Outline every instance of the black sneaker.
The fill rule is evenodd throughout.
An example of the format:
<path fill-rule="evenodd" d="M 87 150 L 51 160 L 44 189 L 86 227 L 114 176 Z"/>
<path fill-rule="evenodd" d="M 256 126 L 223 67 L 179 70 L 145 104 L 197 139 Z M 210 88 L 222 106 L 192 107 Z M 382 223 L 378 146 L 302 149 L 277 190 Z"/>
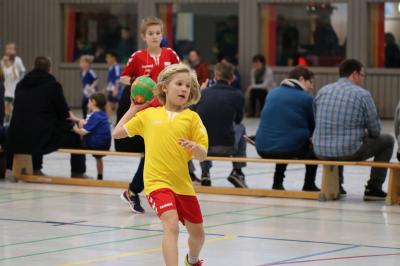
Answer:
<path fill-rule="evenodd" d="M 233 184 L 235 187 L 240 188 L 248 188 L 248 187 L 245 181 L 245 177 L 242 171 L 238 169 L 233 169 L 228 178 L 227 178 L 229 182 Z"/>
<path fill-rule="evenodd" d="M 272 188 L 274 190 L 285 190 L 285 189 L 282 182 L 274 182 Z"/>
<path fill-rule="evenodd" d="M 128 204 L 133 213 L 145 213 L 145 211 L 142 207 L 140 203 L 140 199 L 139 195 L 135 193 L 133 196 L 129 196 L 129 194 L 128 190 L 125 190 L 120 196 L 121 199 Z"/>
<path fill-rule="evenodd" d="M 211 186 L 211 182 L 210 175 L 209 173 L 202 173 L 201 180 L 201 185 L 204 186 Z"/>
<path fill-rule="evenodd" d="M 303 188 L 301 189 L 304 191 L 314 192 L 318 192 L 321 190 L 313 183 L 311 184 L 304 184 Z"/>
<path fill-rule="evenodd" d="M 197 177 L 195 173 L 192 172 L 190 173 L 189 174 L 191 178 L 192 184 L 195 185 L 201 185 L 201 180 Z"/>
<path fill-rule="evenodd" d="M 386 199 L 387 193 L 386 193 L 380 189 L 372 189 L 367 186 L 364 193 L 364 200 L 367 201 L 382 201 Z"/>
<path fill-rule="evenodd" d="M 347 194 L 347 193 L 341 184 L 339 187 L 339 192 L 341 197 L 345 197 Z"/>

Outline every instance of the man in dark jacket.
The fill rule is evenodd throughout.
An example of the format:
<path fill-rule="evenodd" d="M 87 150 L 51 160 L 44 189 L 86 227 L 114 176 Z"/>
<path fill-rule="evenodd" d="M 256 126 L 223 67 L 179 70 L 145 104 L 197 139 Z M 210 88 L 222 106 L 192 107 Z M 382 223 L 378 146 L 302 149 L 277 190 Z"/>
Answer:
<path fill-rule="evenodd" d="M 260 122 L 256 135 L 256 148 L 258 153 L 262 158 L 283 159 L 299 158 L 300 159 L 315 159 L 310 139 L 312 135 L 315 125 L 313 110 L 313 97 L 307 92 L 313 88 L 312 82 L 314 74 L 304 66 L 298 66 L 289 73 L 288 79 L 283 80 L 280 86 L 273 89 L 268 95 L 263 109 L 261 113 Z M 319 191 L 314 182 L 317 170 L 317 165 L 306 165 L 305 180 L 303 190 L 308 191 Z M 283 183 L 287 164 L 276 164 L 274 178 L 273 189 L 284 190 Z"/>
<path fill-rule="evenodd" d="M 201 99 L 196 108 L 197 112 L 201 118 L 207 130 L 209 139 L 209 144 L 208 155 L 213 156 L 225 156 L 246 157 L 246 143 L 243 138 L 246 130 L 241 122 L 243 117 L 244 107 L 244 97 L 242 93 L 229 85 L 233 78 L 234 65 L 226 62 L 222 62 L 215 65 L 215 72 L 216 84 L 202 91 Z M 237 163 L 233 162 L 233 169 L 228 178 L 229 181 L 236 187 L 247 187 L 244 175 L 241 169 L 247 164 L 243 163 Z M 209 171 L 212 166 L 211 161 L 201 162 L 202 174 L 202 186 L 211 186 L 211 181 Z"/>
<path fill-rule="evenodd" d="M 41 174 L 43 155 L 52 152 L 61 147 L 76 148 L 80 148 L 80 140 L 79 136 L 71 131 L 72 123 L 67 120 L 70 116 L 68 107 L 61 84 L 57 82 L 54 76 L 49 73 L 51 64 L 49 59 L 40 55 L 35 60 L 33 70 L 27 74 L 23 78 L 16 87 L 13 113 L 8 133 L 7 146 L 7 151 L 12 159 L 13 154 L 32 154 L 33 169 L 35 174 Z M 86 169 L 85 164 L 85 156 L 71 154 L 71 176 L 76 177 L 82 177 Z M 12 164 L 10 159 L 7 167 L 11 168 Z"/>

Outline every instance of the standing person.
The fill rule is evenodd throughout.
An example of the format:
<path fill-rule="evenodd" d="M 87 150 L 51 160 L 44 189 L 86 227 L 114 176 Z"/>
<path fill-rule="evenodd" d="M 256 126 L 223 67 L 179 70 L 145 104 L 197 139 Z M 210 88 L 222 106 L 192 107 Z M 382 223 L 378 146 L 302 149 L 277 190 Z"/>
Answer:
<path fill-rule="evenodd" d="M 32 160 L 34 173 L 40 175 L 42 167 L 43 155 L 54 151 L 61 147 L 68 148 L 81 148 L 80 137 L 72 132 L 72 123 L 66 119 L 70 118 L 69 108 L 65 99 L 61 85 L 50 72 L 51 63 L 47 57 L 40 56 L 35 59 L 33 70 L 27 73 L 22 80 L 18 83 L 15 94 L 15 103 L 7 139 L 7 152 L 9 155 L 8 166 L 11 170 L 12 164 L 12 154 L 28 154 L 32 155 Z M 85 177 L 86 166 L 85 165 L 85 155 L 71 154 L 71 177 Z"/>
<path fill-rule="evenodd" d="M 283 159 L 290 159 L 294 158 L 305 159 L 316 159 L 312 149 L 311 138 L 315 125 L 313 110 L 313 98 L 309 93 L 313 88 L 313 82 L 314 74 L 307 68 L 302 66 L 298 66 L 289 73 L 288 78 L 282 81 L 279 87 L 274 88 L 268 95 L 263 109 L 261 113 L 260 122 L 256 135 L 256 148 L 258 153 L 262 158 Z M 306 170 L 303 189 L 305 191 L 319 191 L 319 189 L 315 184 L 317 165 L 306 165 Z M 283 182 L 285 175 L 287 164 L 276 164 L 272 189 L 284 190 Z"/>
<path fill-rule="evenodd" d="M 16 44 L 12 42 L 10 42 L 5 45 L 5 55 L 12 56 L 14 57 L 15 66 L 18 73 L 19 79 L 22 79 L 26 72 L 26 69 L 21 58 L 18 55 L 17 57 Z M 3 62 L 2 63 L 3 65 Z"/>
<path fill-rule="evenodd" d="M 268 94 L 268 90 L 275 86 L 275 83 L 272 70 L 266 63 L 264 55 L 258 54 L 253 57 L 253 67 L 251 71 L 251 83 L 247 90 L 249 94 L 250 101 L 249 116 L 252 117 L 258 116 L 257 113 L 257 104 L 258 102 L 260 113 L 263 108 L 267 94 Z"/>
<path fill-rule="evenodd" d="M 112 51 L 106 51 L 106 61 L 108 66 L 107 87 L 106 89 L 107 93 L 107 102 L 108 100 L 107 108 L 108 108 L 107 112 L 109 117 L 111 117 L 114 111 L 117 109 L 119 100 L 122 92 L 122 85 L 119 79 L 121 72 L 120 66 L 117 61 L 117 54 Z"/>
<path fill-rule="evenodd" d="M 374 162 L 389 162 L 393 153 L 394 140 L 392 136 L 388 134 L 382 134 L 380 122 L 374 102 L 370 93 L 362 87 L 364 82 L 365 74 L 365 68 L 358 60 L 352 59 L 346 59 L 339 66 L 339 74 L 340 78 L 335 82 L 324 86 L 318 93 L 314 100 L 316 126 L 312 140 L 316 156 L 320 159 L 326 160 L 355 161 L 365 160 L 374 156 Z M 364 200 L 385 200 L 386 194 L 382 189 L 382 185 L 385 180 L 387 172 L 387 168 L 379 168 L 371 167 L 370 178 L 366 186 L 364 196 Z M 343 167 L 339 167 L 340 189 L 340 194 L 346 194 L 342 186 L 343 182 Z"/>
<path fill-rule="evenodd" d="M 147 75 L 156 81 L 159 74 L 166 66 L 179 63 L 180 61 L 176 53 L 171 48 L 161 48 L 160 45 L 162 39 L 163 23 L 159 18 L 151 16 L 143 19 L 140 28 L 142 40 L 146 43 L 147 48 L 134 52 L 131 57 L 121 75 L 120 79 L 123 84 L 128 85 L 123 91 L 117 112 L 117 123 L 130 107 L 130 86 L 137 77 Z M 140 203 L 139 193 L 143 192 L 143 177 L 144 157 L 141 159 L 136 172 L 132 180 L 129 185 L 128 189 L 121 194 L 121 199 L 126 202 L 134 213 L 143 213 L 145 212 Z M 116 151 L 144 152 L 144 143 L 140 136 L 135 136 L 133 142 L 129 144 L 126 140 L 115 140 Z M 159 101 L 155 98 L 149 105 L 156 107 L 160 105 Z"/>
<path fill-rule="evenodd" d="M 90 95 L 97 91 L 97 77 L 95 72 L 91 69 L 91 65 L 93 61 L 93 56 L 89 55 L 82 55 L 80 58 L 79 63 L 81 70 L 81 79 L 82 97 L 82 101 L 81 106 L 82 110 L 83 118 L 86 119 L 87 113 L 87 106 Z"/>
<path fill-rule="evenodd" d="M 185 265 L 201 266 L 203 262 L 199 260 L 199 254 L 204 242 L 204 231 L 201 210 L 189 174 L 187 164 L 192 157 L 203 161 L 206 157 L 208 142 L 207 132 L 198 115 L 186 107 L 197 102 L 200 98 L 199 91 L 199 85 L 195 74 L 184 64 L 170 65 L 160 73 L 155 91 L 155 95 L 166 105 L 161 107 L 144 109 L 149 104 L 139 105 L 132 103 L 129 109 L 119 122 L 113 132 L 113 138 L 124 138 L 128 136 L 141 135 L 146 142 L 146 159 L 144 175 L 145 191 L 149 203 L 155 210 L 163 225 L 164 234 L 162 244 L 164 258 L 166 266 L 178 266 L 178 249 L 179 221 L 186 226 L 189 236 L 188 242 L 189 251 L 185 258 Z"/>
<path fill-rule="evenodd" d="M 223 156 L 246 157 L 246 142 L 243 137 L 246 133 L 245 128 L 242 122 L 244 110 L 244 98 L 242 92 L 235 89 L 229 84 L 233 80 L 234 66 L 226 62 L 221 62 L 215 65 L 215 74 L 216 84 L 206 89 L 202 90 L 201 99 L 197 105 L 196 110 L 203 122 L 209 134 L 209 142 L 210 146 L 208 151 L 208 155 L 213 156 Z M 233 168 L 227 179 L 236 187 L 246 188 L 245 176 L 241 169 L 247 165 L 244 163 L 233 162 Z M 204 186 L 211 186 L 210 170 L 212 166 L 212 161 L 205 161 L 200 163 L 202 170 L 201 184 Z"/>
<path fill-rule="evenodd" d="M 4 96 L 5 106 L 5 122 L 8 123 L 10 122 L 13 109 L 13 107 L 15 92 L 16 87 L 19 80 L 19 73 L 16 66 L 15 61 L 15 56 L 13 55 L 4 55 L 2 60 L 3 66 L 2 64 L 2 69 L 4 74 L 5 98 Z"/>
<path fill-rule="evenodd" d="M 199 84 L 203 84 L 208 78 L 209 71 L 208 69 L 208 65 L 201 60 L 200 55 L 198 51 L 194 49 L 190 50 L 192 51 L 189 51 L 187 59 L 190 66 L 190 67 L 196 71 L 197 77 Z"/>
<path fill-rule="evenodd" d="M 107 116 L 105 112 L 105 107 L 107 102 L 104 94 L 100 93 L 94 93 L 89 97 L 88 106 L 89 114 L 86 120 L 80 119 L 74 116 L 71 118 L 78 123 L 74 125 L 73 130 L 74 132 L 83 137 L 83 147 L 88 149 L 97 150 L 109 150 L 111 145 L 111 132 L 110 127 Z M 97 175 L 98 180 L 103 180 L 103 163 L 102 158 L 105 155 L 93 155 L 96 161 Z"/>

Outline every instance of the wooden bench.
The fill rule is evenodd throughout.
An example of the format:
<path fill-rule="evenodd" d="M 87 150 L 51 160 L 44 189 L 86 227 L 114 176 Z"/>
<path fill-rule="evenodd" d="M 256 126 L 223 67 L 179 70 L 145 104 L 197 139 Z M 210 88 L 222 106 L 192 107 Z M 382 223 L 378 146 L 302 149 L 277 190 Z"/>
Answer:
<path fill-rule="evenodd" d="M 311 160 L 264 159 L 258 158 L 217 157 L 208 156 L 207 160 L 217 161 L 238 162 L 272 164 L 280 163 L 285 164 L 298 164 L 321 165 L 323 168 L 322 177 L 321 192 L 289 191 L 274 190 L 268 189 L 241 188 L 221 187 L 212 187 L 194 186 L 197 193 L 221 194 L 251 196 L 262 196 L 307 199 L 317 199 L 321 201 L 334 200 L 340 198 L 339 188 L 338 166 L 360 166 L 388 168 L 389 172 L 388 181 L 388 194 L 386 201 L 386 205 L 400 204 L 400 163 L 384 163 L 368 161 L 333 161 Z M 29 182 L 70 185 L 91 186 L 121 188 L 127 188 L 128 182 L 86 179 L 56 177 L 42 176 L 36 176 L 32 174 L 32 163 L 30 155 L 19 154 L 14 156 L 13 173 L 17 180 Z M 109 156 L 128 156 L 139 157 L 144 155 L 140 153 L 105 151 L 63 149 L 59 149 L 58 152 L 71 154 L 111 155 Z"/>

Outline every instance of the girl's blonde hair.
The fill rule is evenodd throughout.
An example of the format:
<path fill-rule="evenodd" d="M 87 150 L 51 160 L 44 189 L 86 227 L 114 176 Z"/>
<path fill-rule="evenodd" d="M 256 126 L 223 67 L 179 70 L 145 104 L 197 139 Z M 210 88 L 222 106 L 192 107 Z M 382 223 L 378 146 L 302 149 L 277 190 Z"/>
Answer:
<path fill-rule="evenodd" d="M 161 32 L 163 32 L 163 21 L 160 19 L 154 16 L 149 16 L 147 17 L 146 17 L 142 20 L 140 28 L 140 31 L 142 35 L 145 35 L 146 31 L 149 26 L 155 25 L 159 25 L 161 29 Z"/>
<path fill-rule="evenodd" d="M 200 91 L 196 73 L 186 65 L 181 63 L 179 64 L 174 64 L 167 67 L 160 73 L 158 77 L 157 84 L 154 88 L 153 93 L 161 102 L 165 104 L 166 100 L 166 95 L 163 88 L 169 84 L 175 74 L 182 73 L 189 73 L 191 80 L 191 84 L 189 97 L 185 107 L 195 104 L 200 100 Z"/>

